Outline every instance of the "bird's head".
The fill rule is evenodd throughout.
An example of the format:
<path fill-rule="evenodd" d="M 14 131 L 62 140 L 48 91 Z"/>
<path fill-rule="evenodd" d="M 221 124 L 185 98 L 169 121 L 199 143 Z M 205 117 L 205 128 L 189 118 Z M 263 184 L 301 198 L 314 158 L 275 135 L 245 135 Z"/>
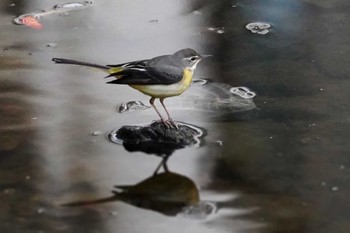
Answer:
<path fill-rule="evenodd" d="M 189 69 L 193 71 L 196 67 L 203 57 L 194 50 L 189 48 L 185 49 L 183 49 L 176 52 L 173 55 L 181 64 L 183 67 Z"/>

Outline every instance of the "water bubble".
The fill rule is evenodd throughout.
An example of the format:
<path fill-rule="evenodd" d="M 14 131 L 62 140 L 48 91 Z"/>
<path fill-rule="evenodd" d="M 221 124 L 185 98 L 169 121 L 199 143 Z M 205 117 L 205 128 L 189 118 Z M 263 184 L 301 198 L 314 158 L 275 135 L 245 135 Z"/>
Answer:
<path fill-rule="evenodd" d="M 218 34 L 222 34 L 226 31 L 224 31 L 224 27 L 208 27 L 207 30 L 215 32 Z"/>
<path fill-rule="evenodd" d="M 6 195 L 10 195 L 14 193 L 15 193 L 15 189 L 12 188 L 8 188 L 6 189 L 2 192 Z"/>
<path fill-rule="evenodd" d="M 209 80 L 201 79 L 196 79 L 192 81 L 191 85 L 199 85 L 197 86 L 205 85 L 208 81 Z"/>
<path fill-rule="evenodd" d="M 66 9 L 81 8 L 92 4 L 94 2 L 90 1 L 85 1 L 81 2 L 75 2 L 63 4 L 58 4 L 53 7 L 54 10 L 62 9 Z"/>
<path fill-rule="evenodd" d="M 45 45 L 47 46 L 45 47 L 54 48 L 55 48 L 59 45 L 55 43 L 49 43 Z"/>
<path fill-rule="evenodd" d="M 339 191 L 339 187 L 335 186 L 334 185 L 331 189 L 331 191 L 335 192 Z"/>
<path fill-rule="evenodd" d="M 150 107 L 143 104 L 143 102 L 139 101 L 129 101 L 121 104 L 118 108 L 118 112 L 121 113 L 122 113 L 133 110 L 143 110 L 149 108 L 151 108 Z"/>
<path fill-rule="evenodd" d="M 238 95 L 243 98 L 246 99 L 250 99 L 255 97 L 256 95 L 257 94 L 249 89 L 250 88 L 244 87 L 232 87 L 230 90 L 231 93 Z"/>
<path fill-rule="evenodd" d="M 247 29 L 251 31 L 253 33 L 264 35 L 268 33 L 270 31 L 268 30 L 271 26 L 271 25 L 267 23 L 255 22 L 251 23 L 250 23 L 245 26 L 246 28 Z"/>
<path fill-rule="evenodd" d="M 44 208 L 38 208 L 37 211 L 38 214 L 42 214 L 46 212 L 46 209 Z"/>
<path fill-rule="evenodd" d="M 220 146 L 223 146 L 223 141 L 219 140 L 217 140 L 217 144 Z"/>
<path fill-rule="evenodd" d="M 118 215 L 118 212 L 116 211 L 113 211 L 109 212 L 110 217 L 111 216 L 115 216 Z"/>
<path fill-rule="evenodd" d="M 197 204 L 184 207 L 182 211 L 178 214 L 181 216 L 185 218 L 195 219 L 200 220 L 206 219 L 208 216 L 213 214 L 213 213 L 217 212 L 217 207 L 215 203 L 210 202 L 206 201 L 203 201 Z"/>
<path fill-rule="evenodd" d="M 61 4 L 63 5 L 59 4 L 54 6 L 53 9 L 56 10 L 62 8 L 71 8 L 82 7 L 84 6 L 83 3 L 69 3 L 65 4 Z"/>
<path fill-rule="evenodd" d="M 103 133 L 100 131 L 94 131 L 90 133 L 90 135 L 95 136 L 101 135 Z"/>

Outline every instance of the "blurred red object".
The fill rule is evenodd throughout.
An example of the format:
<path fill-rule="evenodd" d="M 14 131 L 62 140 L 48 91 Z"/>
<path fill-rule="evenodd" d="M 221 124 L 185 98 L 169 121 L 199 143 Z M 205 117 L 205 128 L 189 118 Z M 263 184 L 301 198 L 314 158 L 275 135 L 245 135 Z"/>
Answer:
<path fill-rule="evenodd" d="M 30 16 L 27 16 L 21 19 L 22 23 L 27 26 L 35 29 L 41 29 L 43 28 L 42 24 L 40 24 L 36 18 L 32 16 L 28 15 Z"/>

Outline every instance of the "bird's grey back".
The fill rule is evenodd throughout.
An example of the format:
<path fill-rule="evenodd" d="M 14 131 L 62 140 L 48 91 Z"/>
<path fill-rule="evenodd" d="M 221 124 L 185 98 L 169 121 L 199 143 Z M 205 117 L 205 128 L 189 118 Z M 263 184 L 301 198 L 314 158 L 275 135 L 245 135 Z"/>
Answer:
<path fill-rule="evenodd" d="M 149 60 L 148 59 L 147 65 L 157 70 L 162 73 L 166 73 L 177 76 L 181 76 L 182 78 L 183 68 L 184 68 L 181 62 L 181 60 L 175 59 L 173 55 L 165 55 L 161 56 L 155 57 Z"/>

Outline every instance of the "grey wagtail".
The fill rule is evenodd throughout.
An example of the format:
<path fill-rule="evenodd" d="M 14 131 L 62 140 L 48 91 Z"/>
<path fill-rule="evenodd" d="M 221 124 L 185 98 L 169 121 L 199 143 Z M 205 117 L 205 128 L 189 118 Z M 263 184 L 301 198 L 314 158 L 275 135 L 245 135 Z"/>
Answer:
<path fill-rule="evenodd" d="M 210 56 L 208 55 L 202 56 L 192 49 L 188 48 L 177 51 L 173 54 L 169 55 L 158 56 L 150 59 L 134 61 L 115 65 L 101 65 L 68 59 L 60 58 L 53 58 L 54 63 L 78 65 L 92 67 L 104 70 L 110 74 L 105 78 L 114 77 L 114 80 L 106 82 L 112 84 L 126 84 L 135 89 L 147 95 L 151 96 L 150 103 L 157 113 L 165 125 L 169 126 L 173 125 L 177 127 L 170 116 L 170 115 L 164 104 L 164 99 L 168 97 L 177 96 L 183 93 L 189 86 L 192 80 L 193 74 L 196 67 L 203 57 Z M 158 97 L 168 117 L 166 121 L 153 103 Z"/>

